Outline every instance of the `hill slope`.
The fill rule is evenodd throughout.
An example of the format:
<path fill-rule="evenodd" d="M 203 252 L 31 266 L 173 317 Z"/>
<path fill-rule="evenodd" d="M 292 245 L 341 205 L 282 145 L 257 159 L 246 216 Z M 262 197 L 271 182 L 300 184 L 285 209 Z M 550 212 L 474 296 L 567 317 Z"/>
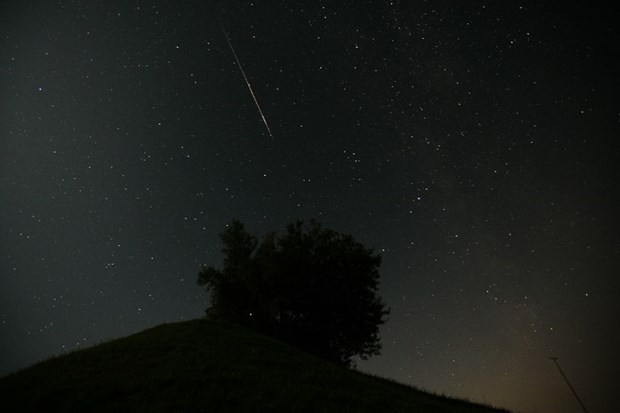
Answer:
<path fill-rule="evenodd" d="M 490 413 L 499 411 L 487 407 L 428 394 L 406 386 L 339 367 L 315 358 L 290 346 L 240 327 L 202 320 L 160 325 L 134 335 L 39 363 L 32 367 L 0 379 L 0 397 L 4 411 L 106 411 L 188 412 L 192 411 L 227 412 L 245 411 L 264 412 L 455 412 Z"/>

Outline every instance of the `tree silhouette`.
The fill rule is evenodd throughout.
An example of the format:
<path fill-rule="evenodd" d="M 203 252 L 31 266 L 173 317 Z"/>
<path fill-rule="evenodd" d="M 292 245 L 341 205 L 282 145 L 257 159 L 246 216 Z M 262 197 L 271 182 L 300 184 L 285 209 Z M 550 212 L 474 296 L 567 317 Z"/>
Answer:
<path fill-rule="evenodd" d="M 378 330 L 389 312 L 377 294 L 381 257 L 354 240 L 351 235 L 344 235 L 323 227 L 316 221 L 299 221 L 289 224 L 284 235 L 267 234 L 259 245 L 257 238 L 249 234 L 241 222 L 233 220 L 220 236 L 224 245 L 224 259 L 222 269 L 204 267 L 199 274 L 198 284 L 207 287 L 211 294 L 211 305 L 207 310 L 208 317 L 239 323 L 281 338 L 323 358 L 347 365 L 351 364 L 355 356 L 365 359 L 379 353 L 381 347 Z"/>

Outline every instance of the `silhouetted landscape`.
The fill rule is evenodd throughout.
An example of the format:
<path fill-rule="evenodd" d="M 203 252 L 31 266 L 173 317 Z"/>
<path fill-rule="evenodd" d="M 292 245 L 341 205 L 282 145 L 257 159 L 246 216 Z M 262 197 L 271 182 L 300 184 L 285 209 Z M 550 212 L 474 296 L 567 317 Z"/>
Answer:
<path fill-rule="evenodd" d="M 78 411 L 97 412 L 129 411 L 168 412 L 219 411 L 263 412 L 459 412 L 486 413 L 507 411 L 427 393 L 392 381 L 364 374 L 317 358 L 294 347 L 239 326 L 202 319 L 163 325 L 120 339 L 45 361 L 19 372 L 0 379 L 0 396 L 7 411 L 16 412 L 49 411 L 59 412 Z"/>
<path fill-rule="evenodd" d="M 353 411 L 493 411 L 486 407 L 421 393 L 417 389 L 526 413 L 618 413 L 618 391 L 620 220 L 620 144 L 620 27 L 613 12 L 586 3 L 413 1 L 263 1 L 241 0 L 105 2 L 0 0 L 0 394 L 4 411 Z"/>

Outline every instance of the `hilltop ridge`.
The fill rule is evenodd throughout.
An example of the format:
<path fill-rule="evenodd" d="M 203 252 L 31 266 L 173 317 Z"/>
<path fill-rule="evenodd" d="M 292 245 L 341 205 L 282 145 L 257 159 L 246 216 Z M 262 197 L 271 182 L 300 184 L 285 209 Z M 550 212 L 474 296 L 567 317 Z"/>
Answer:
<path fill-rule="evenodd" d="M 86 411 L 93 412 L 128 411 L 171 412 L 175 411 L 252 412 L 446 412 L 496 413 L 507 411 L 426 393 L 411 387 L 368 375 L 323 361 L 296 348 L 242 327 L 203 319 L 162 325 L 119 339 L 45 361 L 0 379 L 0 396 L 7 411 L 18 412 L 45 411 Z"/>

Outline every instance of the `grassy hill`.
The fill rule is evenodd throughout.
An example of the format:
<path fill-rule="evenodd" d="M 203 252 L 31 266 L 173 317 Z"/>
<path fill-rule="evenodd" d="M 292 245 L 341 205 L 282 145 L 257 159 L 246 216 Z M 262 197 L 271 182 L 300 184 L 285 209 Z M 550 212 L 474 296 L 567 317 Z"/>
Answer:
<path fill-rule="evenodd" d="M 0 379 L 0 398 L 3 411 L 17 412 L 21 411 L 142 412 L 383 412 L 457 412 L 488 413 L 501 411 L 491 408 L 421 392 L 413 388 L 353 371 L 322 361 L 295 348 L 241 327 L 204 320 L 196 320 L 159 326 L 136 334 L 42 362 L 24 370 Z"/>

